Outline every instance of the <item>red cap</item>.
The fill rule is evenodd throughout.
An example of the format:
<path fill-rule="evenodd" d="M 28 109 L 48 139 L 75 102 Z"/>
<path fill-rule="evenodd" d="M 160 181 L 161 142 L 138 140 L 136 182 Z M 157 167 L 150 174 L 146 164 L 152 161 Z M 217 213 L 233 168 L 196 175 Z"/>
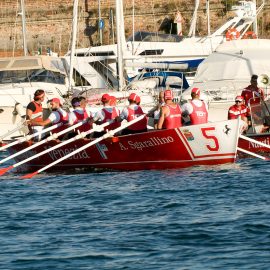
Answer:
<path fill-rule="evenodd" d="M 52 102 L 59 103 L 61 106 L 62 104 L 59 98 L 54 98 L 49 101 Z"/>
<path fill-rule="evenodd" d="M 243 96 L 239 96 L 241 95 L 237 96 L 236 95 L 235 101 L 240 101 L 241 103 L 244 99 Z"/>
<path fill-rule="evenodd" d="M 108 102 L 110 99 L 111 98 L 110 95 L 106 94 L 103 94 L 101 100 L 103 102 Z"/>
<path fill-rule="evenodd" d="M 141 98 L 138 96 L 136 96 L 136 100 L 135 100 L 138 105 L 141 101 Z"/>
<path fill-rule="evenodd" d="M 173 94 L 172 90 L 165 90 L 164 93 L 164 99 L 167 100 L 172 100 L 173 98 Z"/>
<path fill-rule="evenodd" d="M 194 93 L 199 96 L 200 94 L 200 89 L 198 88 L 193 88 L 191 91 L 191 93 Z"/>
<path fill-rule="evenodd" d="M 131 101 L 135 101 L 136 103 L 139 96 L 134 93 L 131 93 L 129 96 L 128 100 Z"/>

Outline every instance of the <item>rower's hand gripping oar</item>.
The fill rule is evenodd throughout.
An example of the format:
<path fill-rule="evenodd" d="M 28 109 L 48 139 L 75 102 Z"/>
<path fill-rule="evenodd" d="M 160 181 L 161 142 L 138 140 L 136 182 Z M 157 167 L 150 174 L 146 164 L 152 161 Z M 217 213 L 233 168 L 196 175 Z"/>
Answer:
<path fill-rule="evenodd" d="M 6 158 L 1 160 L 0 163 L 1 164 L 9 160 L 26 152 L 32 149 L 49 141 L 52 140 L 56 139 L 60 136 L 86 123 L 86 121 L 82 121 L 61 131 L 57 133 L 52 134 L 52 135 L 45 139 L 30 146 Z"/>
<path fill-rule="evenodd" d="M 40 173 L 59 163 L 80 152 L 105 139 L 106 138 L 113 136 L 116 133 L 133 124 L 141 120 L 146 116 L 144 115 L 142 115 L 129 122 L 123 124 L 119 127 L 113 130 L 111 130 L 107 133 L 100 137 L 75 150 L 76 151 L 73 151 L 59 159 L 34 172 L 29 174 L 26 174 L 26 175 L 20 178 L 24 179 L 31 178 L 39 173 Z"/>
<path fill-rule="evenodd" d="M 98 125 L 92 129 L 89 130 L 85 132 L 82 132 L 77 135 L 54 146 L 26 159 L 19 162 L 8 167 L 0 169 L 0 176 L 4 174 L 10 170 L 28 162 L 29 161 L 39 157 L 60 147 L 70 143 L 79 139 L 81 139 L 90 134 L 96 131 L 100 132 L 104 130 L 104 128 L 114 122 L 113 120 L 108 122 Z"/>
<path fill-rule="evenodd" d="M 17 140 L 2 147 L 0 147 L 0 151 L 4 150 L 10 147 L 18 144 L 29 140 L 36 136 L 40 135 L 44 133 L 52 130 L 63 125 L 63 123 L 59 123 L 44 129 L 38 132 L 36 132 L 32 134 L 27 135 L 24 137 Z"/>

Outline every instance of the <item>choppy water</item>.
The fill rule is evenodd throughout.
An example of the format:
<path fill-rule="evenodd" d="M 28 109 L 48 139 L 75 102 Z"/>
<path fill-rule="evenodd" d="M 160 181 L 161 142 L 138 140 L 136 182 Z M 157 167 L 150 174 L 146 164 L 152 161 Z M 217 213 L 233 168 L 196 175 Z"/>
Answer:
<path fill-rule="evenodd" d="M 232 165 L 190 168 L 183 170 L 76 174 L 62 175 L 44 174 L 30 180 L 18 180 L 18 176 L 11 174 L 1 177 L 0 186 L 0 269 L 9 270 L 51 269 L 55 270 L 102 269 L 160 269 L 164 270 L 181 269 L 243 269 L 270 270 L 270 182 L 269 178 L 270 162 L 253 159 L 246 159 Z"/>

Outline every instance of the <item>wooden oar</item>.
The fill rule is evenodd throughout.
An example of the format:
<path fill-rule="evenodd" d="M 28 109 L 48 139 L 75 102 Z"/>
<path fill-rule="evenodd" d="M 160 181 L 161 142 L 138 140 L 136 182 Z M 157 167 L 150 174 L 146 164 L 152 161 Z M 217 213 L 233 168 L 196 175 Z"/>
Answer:
<path fill-rule="evenodd" d="M 265 157 L 249 151 L 245 149 L 238 147 L 237 148 L 238 152 L 239 151 L 255 157 L 259 158 L 263 160 L 270 160 L 269 158 Z"/>
<path fill-rule="evenodd" d="M 264 143 L 257 140 L 255 140 L 243 135 L 239 135 L 239 138 L 252 142 L 262 146 L 266 148 L 270 149 L 270 145 L 268 145 Z"/>
<path fill-rule="evenodd" d="M 0 176 L 4 174 L 10 170 L 28 162 L 29 161 L 39 157 L 45 154 L 63 146 L 79 139 L 83 138 L 88 135 L 96 131 L 100 131 L 99 132 L 103 131 L 104 127 L 108 126 L 109 125 L 115 121 L 111 121 L 98 125 L 92 129 L 85 132 L 80 133 L 77 135 L 54 146 L 39 153 L 28 158 L 10 166 L 5 168 L 1 168 L 0 171 Z"/>
<path fill-rule="evenodd" d="M 59 159 L 36 171 L 33 173 L 28 174 L 20 178 L 24 179 L 31 178 L 39 173 L 44 171 L 53 166 L 80 152 L 105 139 L 106 138 L 113 136 L 114 134 L 131 125 L 141 120 L 145 117 L 145 115 L 141 115 L 141 116 L 129 122 L 123 124 L 119 127 L 113 130 L 112 130 L 100 137 L 91 142 L 90 142 L 83 146 L 73 151 Z"/>
<path fill-rule="evenodd" d="M 44 129 L 35 133 L 27 135 L 26 136 L 15 141 L 11 143 L 7 144 L 4 146 L 0 147 L 0 151 L 4 150 L 10 147 L 18 144 L 29 140 L 36 136 L 40 135 L 44 133 L 52 130 L 63 125 L 62 123 L 59 123 Z"/>
<path fill-rule="evenodd" d="M 52 135 L 45 139 L 30 146 L 6 158 L 1 160 L 0 163 L 1 164 L 9 160 L 26 152 L 34 148 L 47 142 L 51 140 L 57 139 L 60 136 L 84 124 L 87 121 L 82 121 L 61 131 L 57 133 L 52 134 Z"/>

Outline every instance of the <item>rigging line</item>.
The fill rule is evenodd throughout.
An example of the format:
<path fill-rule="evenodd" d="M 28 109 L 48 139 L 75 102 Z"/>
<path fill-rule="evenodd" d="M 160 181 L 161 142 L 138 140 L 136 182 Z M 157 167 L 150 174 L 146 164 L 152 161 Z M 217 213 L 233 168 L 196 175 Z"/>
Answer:
<path fill-rule="evenodd" d="M 16 13 L 15 22 L 14 29 L 13 44 L 12 55 L 14 58 L 15 54 L 16 39 L 17 29 L 17 22 L 18 18 L 19 14 L 18 16 L 19 11 L 18 13 L 19 5 L 19 0 L 17 0 L 16 9 Z M 13 33 L 13 28 L 12 31 Z"/>

